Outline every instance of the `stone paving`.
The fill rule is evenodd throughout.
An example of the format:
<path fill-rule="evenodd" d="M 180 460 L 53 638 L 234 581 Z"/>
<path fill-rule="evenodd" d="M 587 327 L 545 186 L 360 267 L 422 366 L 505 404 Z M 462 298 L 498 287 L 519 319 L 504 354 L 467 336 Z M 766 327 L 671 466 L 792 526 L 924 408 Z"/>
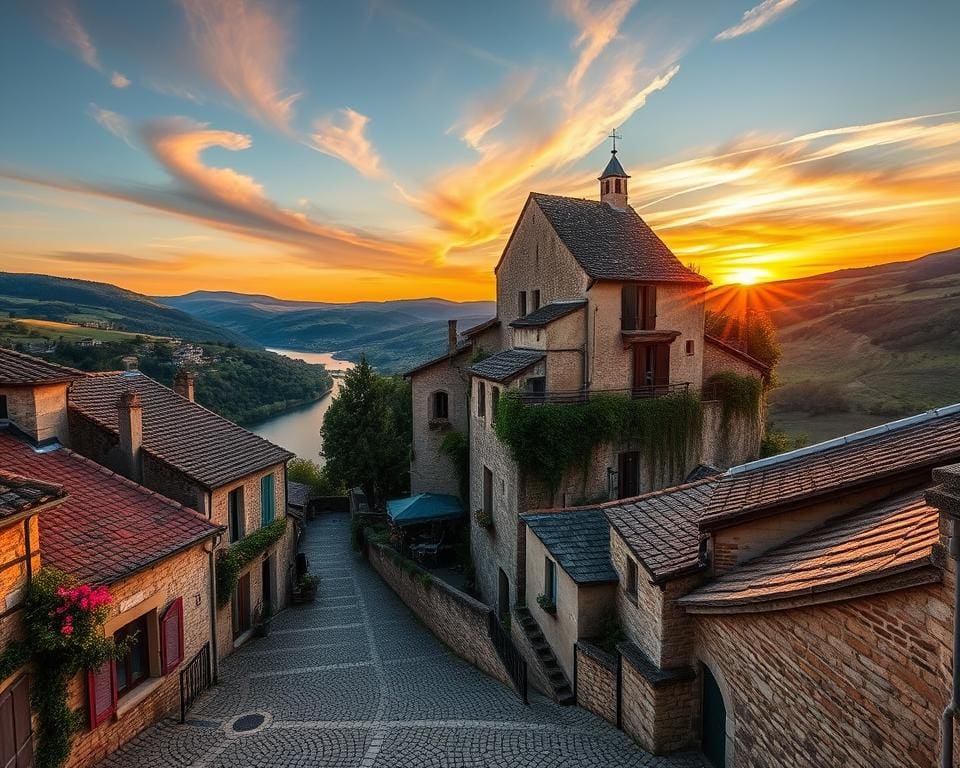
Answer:
<path fill-rule="evenodd" d="M 243 766 L 394 768 L 493 768 L 512 766 L 582 768 L 619 767 L 690 768 L 702 766 L 695 756 L 663 758 L 646 754 L 618 730 L 578 707 L 562 707 L 531 691 L 531 705 L 523 706 L 513 691 L 456 657 L 425 628 L 365 562 L 350 550 L 347 515 L 332 515 L 311 523 L 303 547 L 321 584 L 315 605 L 289 608 L 276 616 L 270 637 L 251 641 L 221 664 L 221 682 L 198 699 L 185 726 L 170 718 L 149 729 L 102 763 L 100 768 L 235 768 Z"/>

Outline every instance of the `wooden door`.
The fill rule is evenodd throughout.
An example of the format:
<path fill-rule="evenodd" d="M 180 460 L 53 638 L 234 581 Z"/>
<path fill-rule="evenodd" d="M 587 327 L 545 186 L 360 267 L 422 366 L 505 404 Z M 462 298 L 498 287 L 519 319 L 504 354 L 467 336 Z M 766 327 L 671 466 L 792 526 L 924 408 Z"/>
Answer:
<path fill-rule="evenodd" d="M 721 691 L 712 673 L 704 665 L 703 671 L 702 730 L 702 751 L 714 768 L 726 768 L 726 709 Z"/>
<path fill-rule="evenodd" d="M 652 346 L 652 352 L 653 357 L 652 364 L 652 383 L 656 386 L 665 386 L 669 384 L 670 380 L 670 344 L 661 343 Z"/>
<path fill-rule="evenodd" d="M 250 571 L 238 578 L 235 594 L 234 613 L 234 633 L 235 637 L 240 635 L 249 630 L 251 626 L 250 593 Z"/>
<path fill-rule="evenodd" d="M 33 751 L 29 683 L 27 675 L 23 675 L 5 690 L 0 696 L 0 768 L 30 768 L 33 764 Z"/>
<path fill-rule="evenodd" d="M 273 606 L 273 589 L 272 566 L 272 557 L 269 557 L 262 562 L 261 574 L 262 580 L 262 601 L 264 613 L 266 615 L 272 614 Z"/>
<path fill-rule="evenodd" d="M 618 479 L 618 498 L 630 498 L 640 494 L 640 454 L 636 451 L 630 451 L 619 454 Z"/>
<path fill-rule="evenodd" d="M 509 615 L 510 605 L 510 597 L 509 599 L 510 589 L 509 580 L 506 574 L 502 569 L 498 569 L 498 597 L 497 614 L 501 619 Z"/>

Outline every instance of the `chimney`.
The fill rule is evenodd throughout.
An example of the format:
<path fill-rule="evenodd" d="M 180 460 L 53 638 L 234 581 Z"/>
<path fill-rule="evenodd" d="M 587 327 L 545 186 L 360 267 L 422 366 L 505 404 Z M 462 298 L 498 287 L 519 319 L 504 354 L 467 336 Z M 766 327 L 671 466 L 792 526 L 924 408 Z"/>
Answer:
<path fill-rule="evenodd" d="M 130 479 L 139 484 L 142 480 L 142 461 L 141 457 L 142 439 L 142 407 L 140 397 L 136 392 L 128 390 L 121 394 L 118 403 L 119 442 L 121 452 L 122 472 Z"/>
<path fill-rule="evenodd" d="M 448 355 L 452 358 L 457 352 L 457 337 L 458 339 L 457 325 L 458 321 L 456 319 L 448 320 Z"/>
<path fill-rule="evenodd" d="M 194 374 L 189 370 L 181 368 L 175 375 L 174 384 L 174 391 L 179 395 L 193 402 L 195 398 Z"/>
<path fill-rule="evenodd" d="M 138 371 L 138 357 L 134 355 L 129 355 L 122 357 L 121 361 L 125 372 Z"/>

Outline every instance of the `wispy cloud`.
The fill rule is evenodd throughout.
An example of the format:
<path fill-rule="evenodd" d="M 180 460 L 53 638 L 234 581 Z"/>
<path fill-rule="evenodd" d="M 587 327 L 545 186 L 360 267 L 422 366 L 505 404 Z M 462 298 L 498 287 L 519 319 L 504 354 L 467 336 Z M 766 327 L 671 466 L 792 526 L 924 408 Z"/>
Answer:
<path fill-rule="evenodd" d="M 309 145 L 321 152 L 341 160 L 354 168 L 364 176 L 373 178 L 382 177 L 381 158 L 366 134 L 366 129 L 370 118 L 348 107 L 338 110 L 336 114 L 322 117 L 315 120 Z"/>
<path fill-rule="evenodd" d="M 755 32 L 773 22 L 795 4 L 798 0 L 764 0 L 760 4 L 750 9 L 744 13 L 739 23 L 720 32 L 714 39 L 719 42 L 732 39 Z"/>
<path fill-rule="evenodd" d="M 289 92 L 284 83 L 286 76 L 286 59 L 289 47 L 289 29 L 281 13 L 272 5 L 251 0 L 181 0 L 186 16 L 193 47 L 205 75 L 215 85 L 224 91 L 239 108 L 261 122 L 284 132 L 290 132 L 296 102 L 302 94 Z"/>
<path fill-rule="evenodd" d="M 48 15 L 53 23 L 58 35 L 75 53 L 84 63 L 98 72 L 106 74 L 106 70 L 101 61 L 98 50 L 90 34 L 82 22 L 73 4 L 68 0 L 62 0 L 48 6 Z M 120 72 L 114 71 L 109 77 L 111 84 L 117 88 L 125 88 L 130 85 L 130 80 Z"/>
<path fill-rule="evenodd" d="M 637 0 L 616 0 L 603 4 L 587 0 L 563 0 L 560 4 L 562 12 L 575 22 L 580 29 L 580 34 L 574 41 L 573 46 L 580 49 L 578 60 L 567 77 L 567 88 L 577 88 L 589 68 L 619 32 L 620 28 L 626 17 L 635 4 Z"/>
<path fill-rule="evenodd" d="M 105 129 L 112 134 L 123 141 L 132 148 L 136 148 L 133 138 L 133 132 L 127 118 L 116 112 L 98 107 L 95 103 L 91 103 L 88 108 L 88 112 L 93 119 Z"/>

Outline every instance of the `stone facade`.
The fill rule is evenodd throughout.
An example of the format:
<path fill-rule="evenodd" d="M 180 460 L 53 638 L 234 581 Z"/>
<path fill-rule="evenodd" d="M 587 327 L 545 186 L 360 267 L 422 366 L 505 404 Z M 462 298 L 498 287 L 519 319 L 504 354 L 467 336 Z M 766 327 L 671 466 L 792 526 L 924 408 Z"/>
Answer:
<path fill-rule="evenodd" d="M 184 634 L 184 664 L 190 661 L 210 637 L 211 597 L 211 578 L 208 557 L 203 545 L 198 545 L 112 585 L 111 590 L 114 600 L 105 630 L 109 635 L 140 616 L 148 615 L 150 661 L 151 677 L 118 701 L 118 711 L 110 719 L 91 730 L 84 719 L 84 729 L 75 737 L 67 768 L 92 765 L 124 744 L 145 728 L 163 717 L 179 711 L 179 675 L 177 669 L 161 676 L 156 619 L 175 598 L 181 597 L 183 602 Z M 71 706 L 87 716 L 87 681 L 85 675 L 79 675 L 70 683 L 69 694 Z"/>
<path fill-rule="evenodd" d="M 576 703 L 613 724 L 617 724 L 619 703 L 618 698 L 617 669 L 618 661 L 616 657 L 589 643 L 581 641 L 576 645 L 576 672 L 575 685 Z"/>
<path fill-rule="evenodd" d="M 489 637 L 488 624 L 490 608 L 440 580 L 432 578 L 428 584 L 421 583 L 416 574 L 408 574 L 390 555 L 391 549 L 370 542 L 367 547 L 368 558 L 373 567 L 400 598 L 439 639 L 459 656 L 506 685 L 511 685 L 509 676 Z"/>
<path fill-rule="evenodd" d="M 28 386 L 12 386 L 0 387 L 0 396 L 6 398 L 7 415 L 10 421 L 34 443 L 41 443 L 56 441 L 67 444 L 69 437 L 66 410 L 68 383 L 53 383 Z"/>

